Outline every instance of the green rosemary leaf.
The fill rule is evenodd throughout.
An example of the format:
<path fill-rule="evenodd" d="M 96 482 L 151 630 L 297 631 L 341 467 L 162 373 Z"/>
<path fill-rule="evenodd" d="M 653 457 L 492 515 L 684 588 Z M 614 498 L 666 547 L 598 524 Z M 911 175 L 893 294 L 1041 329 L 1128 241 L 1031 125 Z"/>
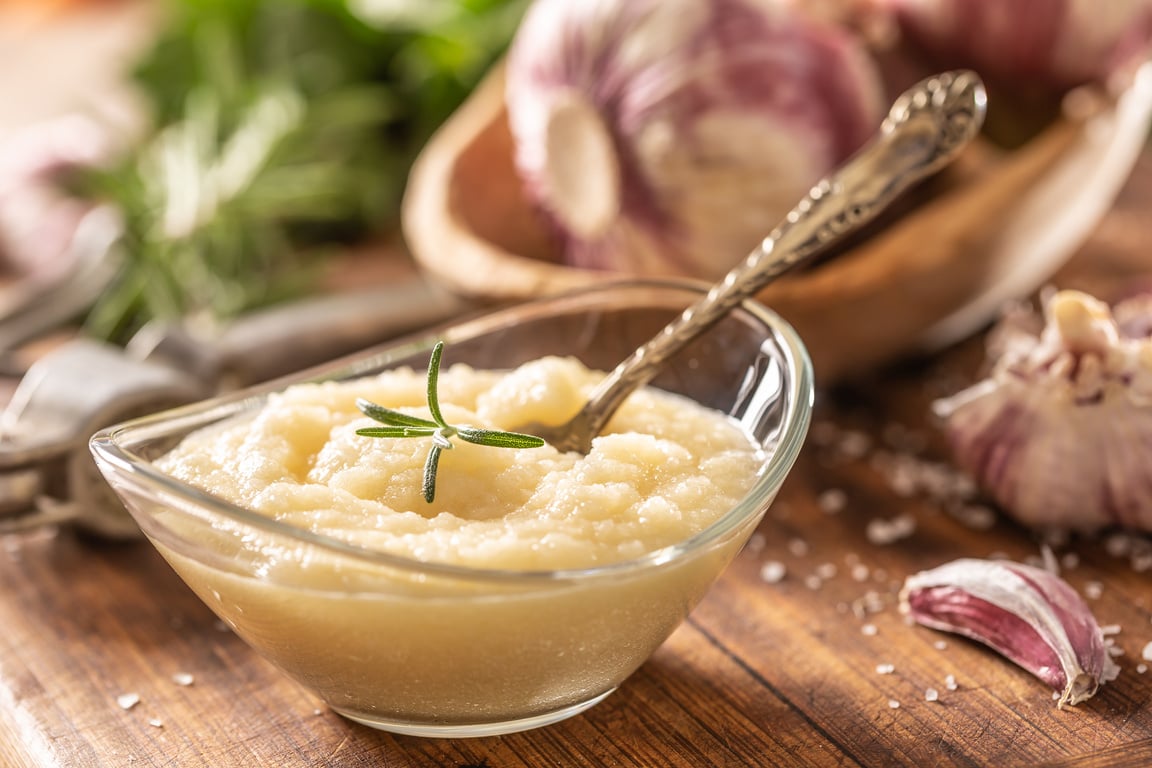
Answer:
<path fill-rule="evenodd" d="M 402 426 L 423 428 L 428 430 L 427 434 L 431 434 L 435 430 L 443 425 L 436 422 L 381 406 L 359 397 L 356 402 L 357 408 L 367 416 L 374 420 L 390 426 Z"/>
<path fill-rule="evenodd" d="M 427 381 L 427 393 L 428 407 L 435 422 L 444 427 L 448 426 L 441 412 L 438 399 L 438 378 L 444 343 L 443 341 L 438 341 L 432 351 L 428 366 Z"/>
<path fill-rule="evenodd" d="M 437 476 L 439 460 L 443 449 L 439 444 L 434 443 L 427 457 L 424 468 L 422 491 L 424 498 L 427 503 L 433 503 L 435 496 L 435 488 Z"/>
<path fill-rule="evenodd" d="M 540 447 L 546 443 L 541 437 L 521 433 L 465 427 L 459 427 L 456 432 L 462 440 L 470 443 L 492 447 L 513 448 L 518 449 Z"/>
<path fill-rule="evenodd" d="M 368 427 L 355 430 L 357 435 L 380 438 L 401 438 L 434 436 L 437 430 L 433 428 L 406 426 L 386 426 L 384 427 Z"/>

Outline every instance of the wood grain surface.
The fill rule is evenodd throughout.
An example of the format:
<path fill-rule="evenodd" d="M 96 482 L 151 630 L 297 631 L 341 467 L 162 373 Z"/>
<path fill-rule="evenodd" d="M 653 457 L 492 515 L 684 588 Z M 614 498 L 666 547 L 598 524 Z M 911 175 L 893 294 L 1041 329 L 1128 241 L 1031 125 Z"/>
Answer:
<path fill-rule="evenodd" d="M 68 531 L 46 531 L 0 538 L 0 766 L 18 768 L 120 766 L 437 766 L 507 768 L 550 766 L 1146 766 L 1152 764 L 1152 672 L 1137 672 L 1141 651 L 1152 639 L 1152 575 L 1113 539 L 1049 541 L 1068 581 L 1088 599 L 1101 624 L 1118 624 L 1122 674 L 1085 705 L 1060 711 L 1045 685 L 978 645 L 905 623 L 894 604 L 904 576 L 960 556 L 1037 558 L 1045 540 L 999 517 L 983 530 L 950 513 L 940 495 L 892 468 L 913 466 L 912 478 L 950 477 L 938 434 L 927 419 L 929 401 L 971 381 L 982 361 L 979 338 L 964 345 L 819 396 L 815 425 L 801 460 L 756 536 L 689 619 L 653 657 L 613 695 L 585 714 L 547 728 L 496 738 L 441 740 L 391 736 L 345 721 L 271 667 L 221 626 L 146 543 L 111 544 L 81 539 Z M 1134 288 L 1152 272 L 1146 204 L 1152 200 L 1152 162 L 1144 162 L 1094 239 L 1055 282 L 1113 297 Z M 896 518 L 906 521 L 905 538 L 879 544 L 873 527 Z M 130 709 L 117 702 L 126 693 L 140 697 Z"/>

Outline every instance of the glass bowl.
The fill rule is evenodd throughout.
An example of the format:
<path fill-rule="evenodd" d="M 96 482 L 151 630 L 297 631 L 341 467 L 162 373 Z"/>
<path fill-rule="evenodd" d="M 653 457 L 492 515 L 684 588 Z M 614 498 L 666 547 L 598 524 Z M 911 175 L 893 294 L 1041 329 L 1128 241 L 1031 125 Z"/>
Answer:
<path fill-rule="evenodd" d="M 775 496 L 801 448 L 810 419 L 813 391 L 810 363 L 799 337 L 777 315 L 748 301 L 669 363 L 652 384 L 730 414 L 764 449 L 756 480 L 747 495 L 700 534 L 632 560 L 584 569 L 545 571 L 500 571 L 421 561 L 361 547 L 288 525 L 224 501 L 164 474 L 152 462 L 190 433 L 258 409 L 270 393 L 297 382 L 356 378 L 397 366 L 425 367 L 435 340 L 444 339 L 452 359 L 479 368 L 508 369 L 544 355 L 570 355 L 595 368 L 608 370 L 704 293 L 698 285 L 632 282 L 598 287 L 502 309 L 263 386 L 110 427 L 93 436 L 90 446 L 102 473 L 153 544 L 197 595 L 254 649 L 345 717 L 379 729 L 415 735 L 456 737 L 500 734 L 548 724 L 578 713 L 606 697 L 674 631 L 751 534 Z"/>

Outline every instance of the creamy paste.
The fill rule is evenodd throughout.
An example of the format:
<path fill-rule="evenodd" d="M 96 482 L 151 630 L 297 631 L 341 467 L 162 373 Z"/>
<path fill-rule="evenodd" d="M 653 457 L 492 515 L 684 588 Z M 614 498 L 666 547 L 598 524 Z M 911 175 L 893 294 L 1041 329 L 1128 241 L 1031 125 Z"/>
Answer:
<path fill-rule="evenodd" d="M 741 499 L 754 483 L 764 456 L 727 416 L 675 395 L 650 388 L 633 393 L 586 455 L 560 453 L 551 447 L 513 449 L 479 446 L 453 439 L 453 449 L 442 452 L 434 503 L 422 498 L 422 473 L 431 438 L 382 439 L 355 435 L 357 428 L 376 425 L 354 406 L 358 397 L 427 418 L 425 371 L 400 369 L 357 380 L 296 385 L 272 396 L 256 415 L 194 434 L 157 463 L 167 474 L 235 503 L 289 524 L 368 547 L 425 560 L 489 568 L 538 570 L 587 567 L 634 558 L 685 539 L 709 526 Z M 510 372 L 482 371 L 458 363 L 441 371 L 438 396 L 449 424 L 515 430 L 530 422 L 560 423 L 575 413 L 603 375 L 572 359 L 551 357 L 534 361 Z"/>

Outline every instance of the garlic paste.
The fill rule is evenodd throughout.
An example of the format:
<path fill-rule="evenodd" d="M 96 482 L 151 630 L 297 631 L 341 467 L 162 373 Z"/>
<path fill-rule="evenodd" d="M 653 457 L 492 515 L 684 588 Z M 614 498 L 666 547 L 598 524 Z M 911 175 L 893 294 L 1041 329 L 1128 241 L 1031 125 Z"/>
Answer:
<path fill-rule="evenodd" d="M 361 380 L 296 385 L 272 396 L 256 415 L 192 435 L 157 463 L 172 476 L 232 502 L 291 525 L 371 548 L 423 560 L 486 568 L 536 570 L 588 567 L 630 559 L 688 538 L 709 526 L 739 501 L 754 483 L 764 457 L 741 429 L 724 415 L 678 396 L 650 388 L 633 393 L 586 455 L 559 453 L 550 446 L 527 449 L 496 448 L 453 441 L 453 448 L 442 453 L 433 504 L 421 495 L 422 473 L 431 438 L 392 439 L 357 436 L 355 429 L 376 425 L 357 410 L 356 398 L 427 417 L 425 372 L 401 368 Z M 458 363 L 441 372 L 438 389 L 443 413 L 449 424 L 516 430 L 531 422 L 562 423 L 579 409 L 603 374 L 568 358 L 542 358 L 510 372 L 482 371 Z"/>

